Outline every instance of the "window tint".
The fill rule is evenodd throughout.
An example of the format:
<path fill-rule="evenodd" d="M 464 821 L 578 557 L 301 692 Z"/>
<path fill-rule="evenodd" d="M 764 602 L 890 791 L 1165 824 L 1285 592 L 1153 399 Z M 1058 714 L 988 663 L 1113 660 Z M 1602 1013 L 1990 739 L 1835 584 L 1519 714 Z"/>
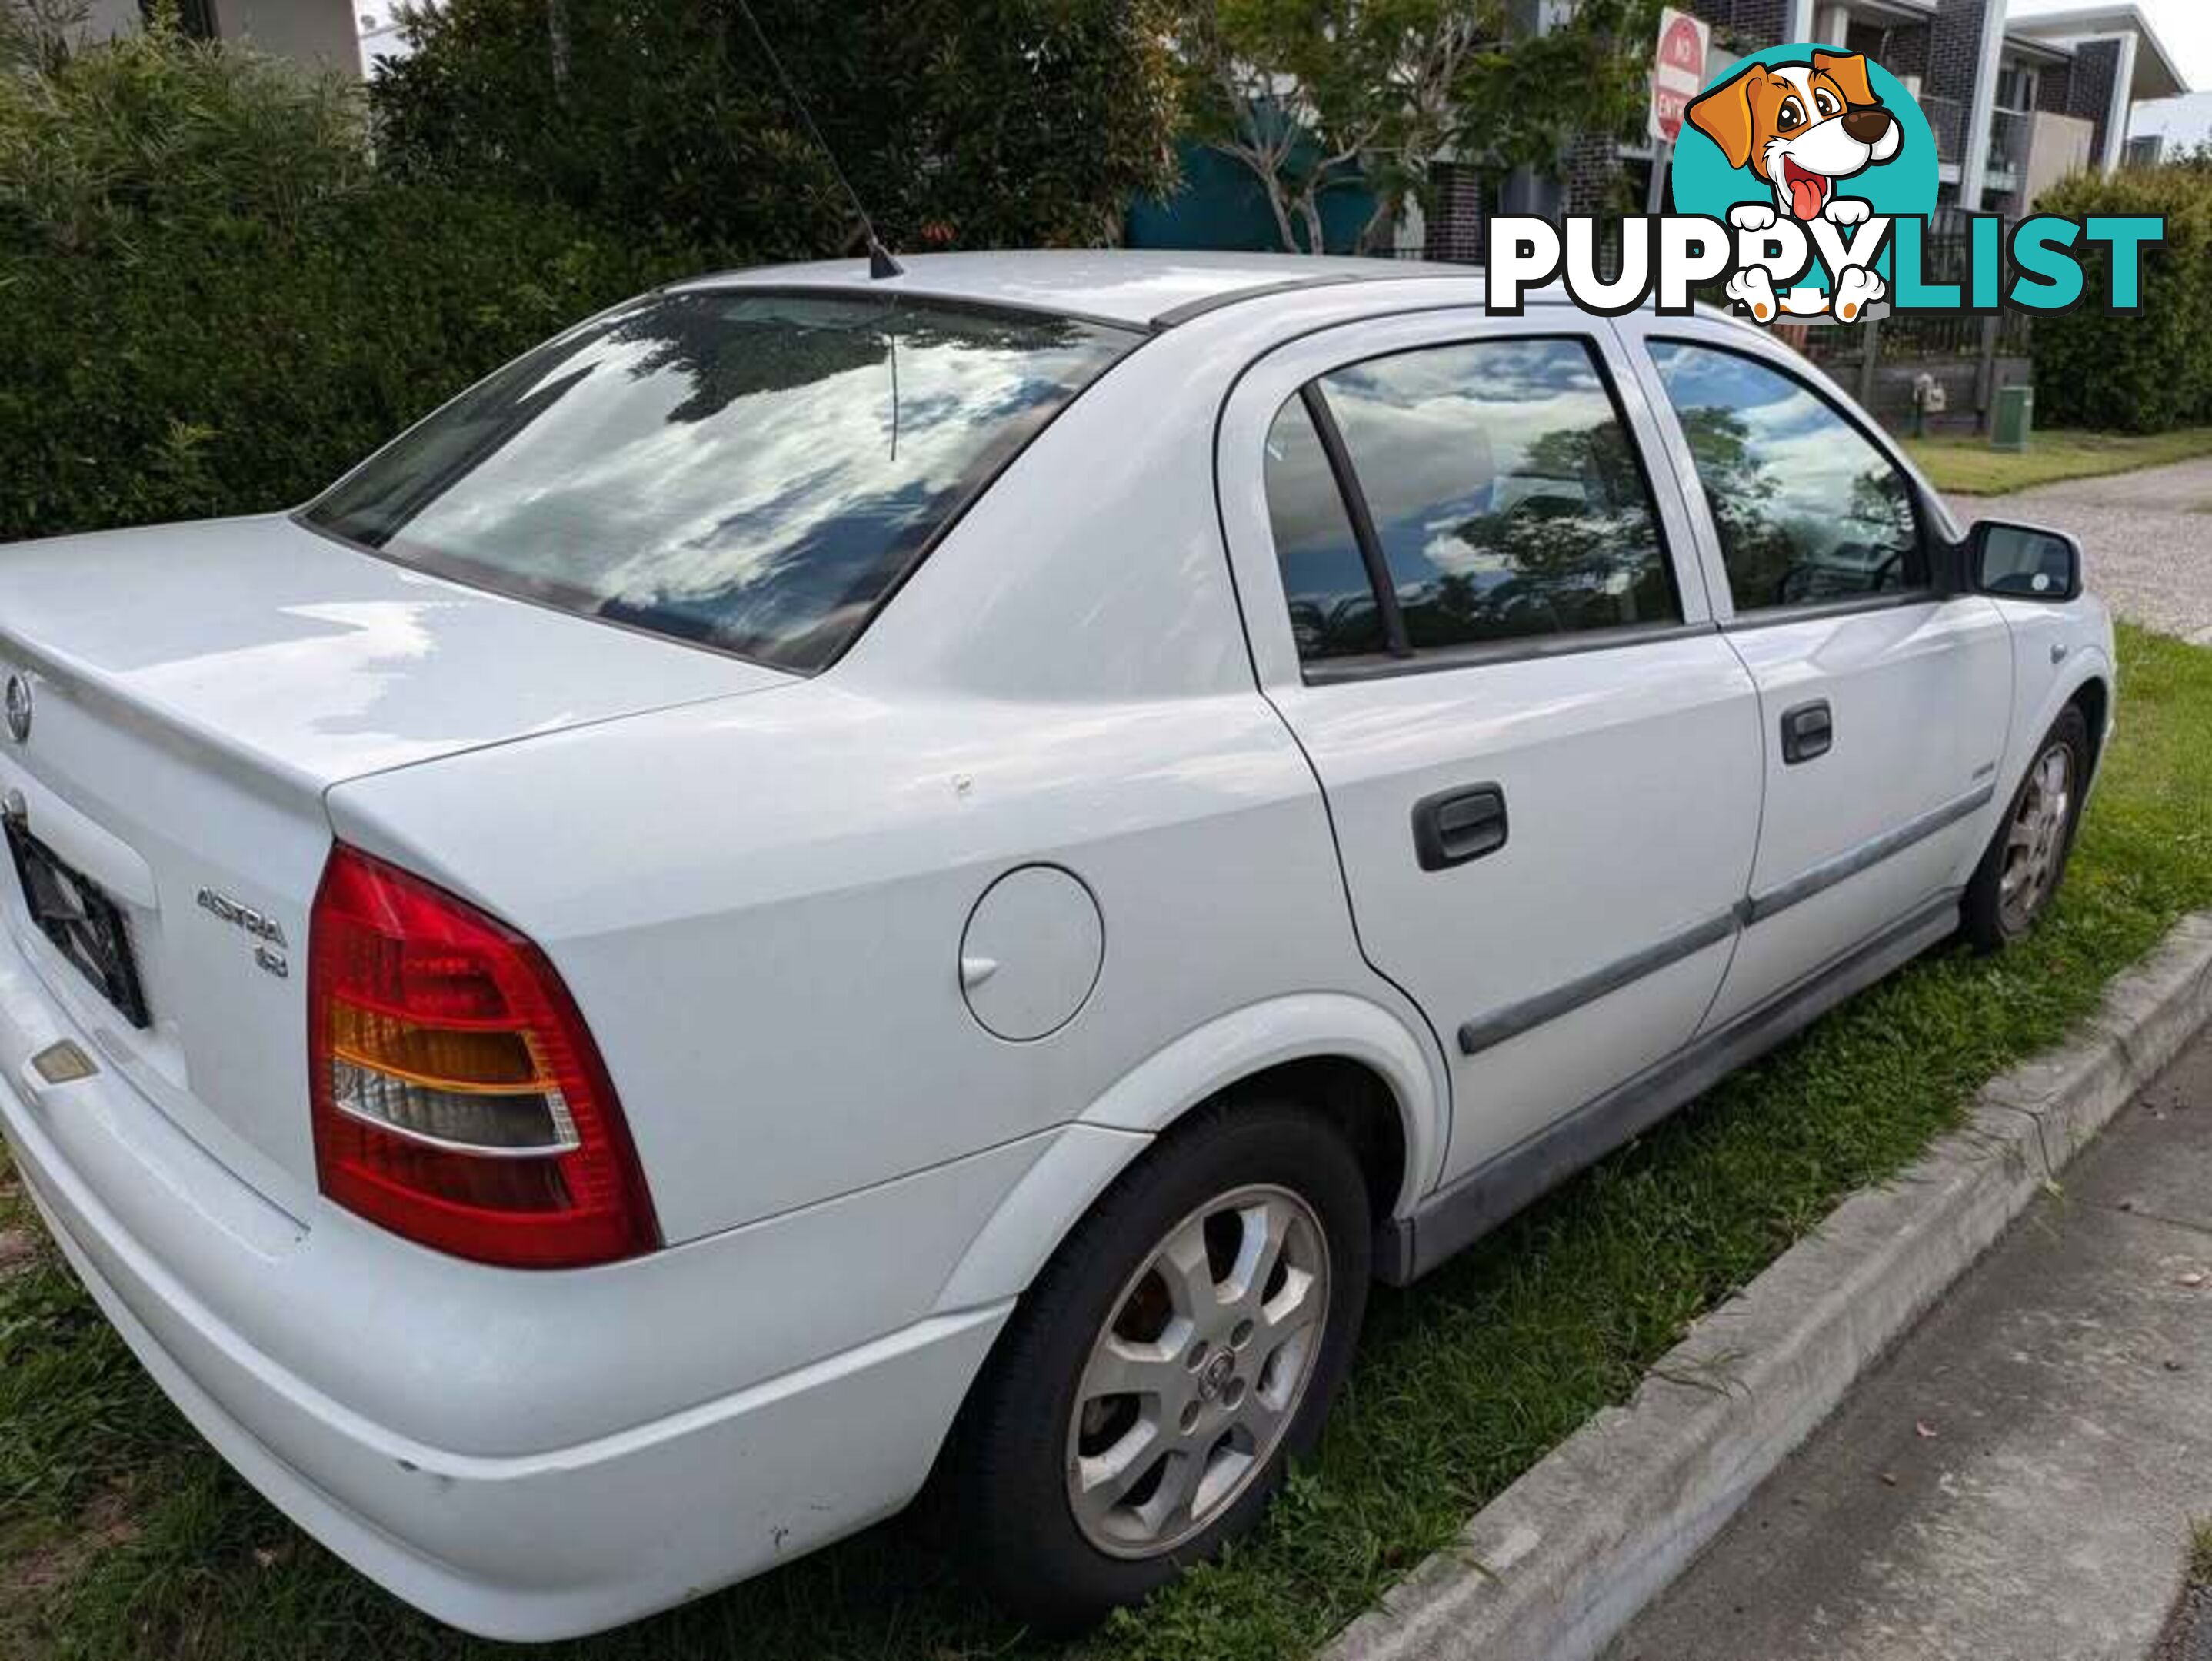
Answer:
<path fill-rule="evenodd" d="M 726 290 L 650 297 L 561 336 L 496 373 L 381 452 L 307 510 L 307 524 L 440 573 L 800 670 L 835 658 L 963 500 L 1140 336 L 1073 319 L 900 299 Z"/>
<path fill-rule="evenodd" d="M 1437 648 L 1628 625 L 1679 621 L 1681 615 L 1645 482 L 1610 394 L 1585 343 L 1571 341 L 1492 341 L 1401 353 L 1334 372 L 1319 383 L 1341 433 L 1370 512 L 1413 649 Z"/>
<path fill-rule="evenodd" d="M 1339 486 L 1303 399 L 1294 397 L 1279 411 L 1267 439 L 1266 486 L 1273 537 L 1300 658 L 1306 661 L 1382 652 L 1386 642 L 1374 591 Z"/>
<path fill-rule="evenodd" d="M 1651 347 L 1660 375 L 1683 424 L 1715 521 L 1735 608 L 1739 612 L 1825 602 L 1922 586 L 1926 580 L 1917 513 L 1909 482 L 1864 434 L 1803 382 L 1739 354 L 1680 343 L 1658 342 Z"/>

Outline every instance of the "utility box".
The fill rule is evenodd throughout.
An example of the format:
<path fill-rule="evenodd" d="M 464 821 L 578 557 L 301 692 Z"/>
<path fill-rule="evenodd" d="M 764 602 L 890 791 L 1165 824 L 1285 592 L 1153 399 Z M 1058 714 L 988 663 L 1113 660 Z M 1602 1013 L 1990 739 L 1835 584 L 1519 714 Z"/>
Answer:
<path fill-rule="evenodd" d="M 2007 385 L 1996 389 L 1992 406 L 1991 448 L 2001 452 L 2024 452 L 2029 448 L 2033 421 L 2033 385 Z"/>

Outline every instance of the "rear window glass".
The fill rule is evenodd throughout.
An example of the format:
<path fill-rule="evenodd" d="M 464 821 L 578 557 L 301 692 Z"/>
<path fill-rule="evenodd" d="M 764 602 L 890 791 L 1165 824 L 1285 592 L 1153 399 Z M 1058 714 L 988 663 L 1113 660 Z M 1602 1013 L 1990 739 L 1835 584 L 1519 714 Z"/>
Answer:
<path fill-rule="evenodd" d="M 966 497 L 1141 335 L 1086 321 L 896 298 L 723 291 L 653 296 L 570 331 L 501 370 L 388 446 L 306 510 L 310 526 L 441 574 L 804 672 L 833 660 Z"/>

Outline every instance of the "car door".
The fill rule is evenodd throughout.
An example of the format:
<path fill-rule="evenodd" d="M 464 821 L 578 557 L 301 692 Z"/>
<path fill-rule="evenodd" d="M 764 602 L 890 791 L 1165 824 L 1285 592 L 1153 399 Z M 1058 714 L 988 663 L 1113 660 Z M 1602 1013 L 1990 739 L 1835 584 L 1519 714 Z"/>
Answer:
<path fill-rule="evenodd" d="M 1705 1025 L 1715 1028 L 1821 973 L 1870 940 L 1954 899 L 1987 837 L 2012 700 L 2010 639 L 1997 608 L 1982 597 L 1940 593 L 1931 579 L 1938 544 L 1918 488 L 1858 413 L 1805 373 L 1800 359 L 1742 330 L 1652 317 L 1624 320 L 1656 404 L 1668 412 L 1674 465 L 1692 495 L 1717 618 L 1758 685 L 1765 773 L 1764 806 L 1743 940 Z"/>
<path fill-rule="evenodd" d="M 1520 320 L 1449 311 L 1382 318 L 1322 331 L 1282 347 L 1247 372 L 1224 409 L 1218 457 L 1225 524 L 1260 681 L 1310 758 L 1326 795 L 1362 951 L 1426 1012 L 1452 1069 L 1454 1118 L 1446 1179 L 1492 1160 L 1686 1042 L 1722 982 L 1753 854 L 1760 771 L 1756 691 L 1711 620 L 1680 494 L 1653 490 L 1638 439 L 1653 420 L 1605 324 L 1550 307 Z"/>

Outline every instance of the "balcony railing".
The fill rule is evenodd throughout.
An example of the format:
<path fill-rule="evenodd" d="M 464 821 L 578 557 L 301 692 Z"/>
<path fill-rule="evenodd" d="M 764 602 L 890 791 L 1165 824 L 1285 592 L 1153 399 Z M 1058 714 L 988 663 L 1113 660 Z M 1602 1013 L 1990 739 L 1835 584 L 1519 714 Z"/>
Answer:
<path fill-rule="evenodd" d="M 1998 108 L 1992 111 L 1990 142 L 1985 167 L 1987 173 L 2016 179 L 2025 169 L 2032 138 L 2033 116 L 2028 112 Z M 1965 141 L 1969 109 L 1961 100 L 1923 94 L 1917 101 L 1929 119 L 1941 163 L 1957 165 L 1964 163 Z"/>
<path fill-rule="evenodd" d="M 2016 181 L 2026 170 L 2032 139 L 2033 118 L 2028 112 L 2000 108 L 1993 110 L 1986 173 Z"/>
<path fill-rule="evenodd" d="M 1917 100 L 1929 120 L 1941 163 L 1957 165 L 1963 161 L 1965 147 L 1963 141 L 1966 128 L 1967 107 L 1958 100 L 1923 94 Z"/>

